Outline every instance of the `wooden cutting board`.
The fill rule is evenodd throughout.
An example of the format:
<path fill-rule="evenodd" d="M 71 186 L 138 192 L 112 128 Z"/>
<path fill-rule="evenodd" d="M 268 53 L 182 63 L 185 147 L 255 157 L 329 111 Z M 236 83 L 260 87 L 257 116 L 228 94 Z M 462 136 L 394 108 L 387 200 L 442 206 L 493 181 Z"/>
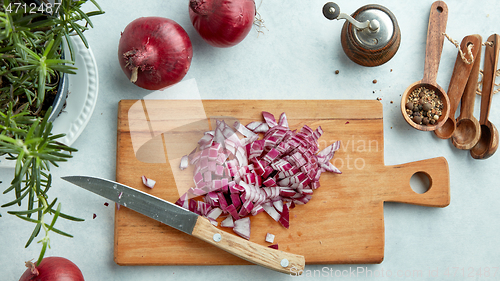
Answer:
<path fill-rule="evenodd" d="M 314 129 L 319 125 L 325 131 L 319 142 L 322 148 L 340 139 L 342 145 L 332 161 L 343 173 L 339 174 L 323 173 L 320 180 L 321 187 L 314 191 L 312 200 L 305 205 L 299 205 L 290 211 L 290 229 L 285 229 L 264 212 L 251 218 L 251 241 L 264 245 L 270 245 L 264 240 L 267 232 L 274 234 L 280 250 L 303 255 L 308 264 L 358 263 L 381 263 L 384 256 L 384 202 L 399 202 L 434 207 L 445 207 L 450 203 L 449 184 L 449 168 L 446 160 L 442 157 L 393 166 L 384 166 L 383 117 L 382 105 L 379 101 L 356 100 L 207 100 L 201 101 L 187 100 L 123 100 L 119 102 L 117 150 L 117 181 L 175 203 L 181 192 L 192 185 L 192 173 L 188 170 L 180 171 L 178 167 L 179 158 L 193 149 L 204 131 L 215 118 L 235 118 L 243 124 L 262 119 L 261 112 L 268 111 L 278 117 L 282 112 L 286 112 L 291 129 L 298 129 L 307 124 Z M 197 239 L 123 207 L 115 211 L 115 241 L 114 254 L 116 263 L 120 265 L 232 265 L 249 263 Z M 421 195 L 410 188 L 410 178 L 417 172 L 423 172 L 430 180 L 430 189 Z M 157 180 L 156 186 L 152 189 L 145 187 L 140 180 L 142 175 Z"/>

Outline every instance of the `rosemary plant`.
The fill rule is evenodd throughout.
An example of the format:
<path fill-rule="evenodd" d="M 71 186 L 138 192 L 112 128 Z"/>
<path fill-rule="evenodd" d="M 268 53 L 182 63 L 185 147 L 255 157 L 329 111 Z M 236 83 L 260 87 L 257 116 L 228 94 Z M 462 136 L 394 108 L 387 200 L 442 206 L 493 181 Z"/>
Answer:
<path fill-rule="evenodd" d="M 90 17 L 104 13 L 95 0 L 62 0 L 53 4 L 46 0 L 42 2 L 34 0 L 0 0 L 0 47 L 0 156 L 6 155 L 8 159 L 16 163 L 12 181 L 2 194 L 13 194 L 14 199 L 0 207 L 7 208 L 20 208 L 6 212 L 25 221 L 34 223 L 35 227 L 26 244 L 27 248 L 41 232 L 43 237 L 37 242 L 42 244 L 41 250 L 37 263 L 41 262 L 50 243 L 49 234 L 52 232 L 70 237 L 71 235 L 55 227 L 58 217 L 74 221 L 83 221 L 61 212 L 61 203 L 57 202 L 57 198 L 49 199 L 48 192 L 53 184 L 49 168 L 72 157 L 71 153 L 78 151 L 57 141 L 65 135 L 52 135 L 52 123 L 48 121 L 58 84 L 58 77 L 64 73 L 75 74 L 73 45 L 69 36 L 78 36 L 88 48 L 88 43 L 82 33 L 93 26 Z M 90 1 L 96 7 L 97 11 L 83 12 L 82 5 Z M 63 57 L 63 41 L 68 45 L 69 56 Z"/>

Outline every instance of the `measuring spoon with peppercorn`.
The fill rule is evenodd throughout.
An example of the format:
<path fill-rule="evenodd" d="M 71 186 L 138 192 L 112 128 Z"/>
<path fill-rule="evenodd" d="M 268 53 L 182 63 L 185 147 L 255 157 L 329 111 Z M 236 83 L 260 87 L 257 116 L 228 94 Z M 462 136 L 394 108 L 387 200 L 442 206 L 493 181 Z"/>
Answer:
<path fill-rule="evenodd" d="M 470 151 L 471 156 L 476 159 L 487 159 L 496 152 L 499 142 L 499 134 L 496 128 L 488 119 L 495 83 L 495 72 L 496 72 L 499 55 L 500 45 L 500 36 L 497 34 L 492 34 L 487 41 L 491 44 L 486 44 L 484 60 L 484 70 L 480 112 L 481 136 L 478 142 Z"/>
<path fill-rule="evenodd" d="M 462 41 L 460 47 L 461 52 L 458 52 L 454 68 L 450 81 L 447 94 L 450 101 L 450 108 L 449 115 L 442 127 L 437 128 L 434 132 L 436 136 L 442 139 L 446 139 L 451 138 L 455 131 L 456 127 L 455 113 L 461 99 L 472 69 L 474 61 L 477 56 L 478 52 L 481 48 L 481 36 L 475 35 L 465 36 Z M 463 58 L 461 54 L 465 54 Z"/>
<path fill-rule="evenodd" d="M 403 116 L 409 125 L 419 130 L 426 131 L 433 131 L 442 126 L 448 118 L 449 112 L 449 100 L 446 93 L 436 82 L 437 74 L 444 41 L 444 37 L 443 33 L 446 31 L 446 27 L 448 15 L 448 9 L 446 3 L 442 1 L 436 1 L 431 6 L 428 25 L 424 67 L 424 74 L 423 79 L 414 83 L 407 88 L 403 94 L 401 102 L 401 109 Z M 421 103 L 422 97 L 429 101 L 425 106 L 426 112 L 430 111 L 435 113 L 430 117 L 423 116 L 424 108 L 424 103 Z"/>

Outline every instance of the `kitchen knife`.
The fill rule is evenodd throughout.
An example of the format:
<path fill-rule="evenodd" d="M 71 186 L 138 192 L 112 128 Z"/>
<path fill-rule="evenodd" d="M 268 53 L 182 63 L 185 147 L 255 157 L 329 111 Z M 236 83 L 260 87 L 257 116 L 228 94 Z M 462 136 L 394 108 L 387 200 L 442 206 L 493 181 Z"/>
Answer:
<path fill-rule="evenodd" d="M 86 176 L 67 176 L 61 178 L 67 181 L 88 190 L 128 208 L 154 219 L 181 231 L 198 238 L 232 254 L 250 262 L 283 273 L 296 275 L 303 272 L 305 265 L 305 260 L 303 256 L 289 253 L 274 249 L 251 242 L 239 237 L 216 228 L 209 220 L 179 206 L 154 196 L 119 183 L 105 179 Z"/>

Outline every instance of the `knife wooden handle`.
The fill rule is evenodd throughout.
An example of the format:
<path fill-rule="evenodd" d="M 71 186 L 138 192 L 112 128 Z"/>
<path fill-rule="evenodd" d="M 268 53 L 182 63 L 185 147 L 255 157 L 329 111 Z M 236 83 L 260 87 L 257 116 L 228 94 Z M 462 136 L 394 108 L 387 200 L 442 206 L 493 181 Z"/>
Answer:
<path fill-rule="evenodd" d="M 243 259 L 250 262 L 282 273 L 289 274 L 294 276 L 302 274 L 305 266 L 305 260 L 303 256 L 289 253 L 274 249 L 251 242 L 237 236 L 221 230 L 212 225 L 209 220 L 200 216 L 197 221 L 192 233 L 193 236 L 198 238 L 217 247 Z"/>

